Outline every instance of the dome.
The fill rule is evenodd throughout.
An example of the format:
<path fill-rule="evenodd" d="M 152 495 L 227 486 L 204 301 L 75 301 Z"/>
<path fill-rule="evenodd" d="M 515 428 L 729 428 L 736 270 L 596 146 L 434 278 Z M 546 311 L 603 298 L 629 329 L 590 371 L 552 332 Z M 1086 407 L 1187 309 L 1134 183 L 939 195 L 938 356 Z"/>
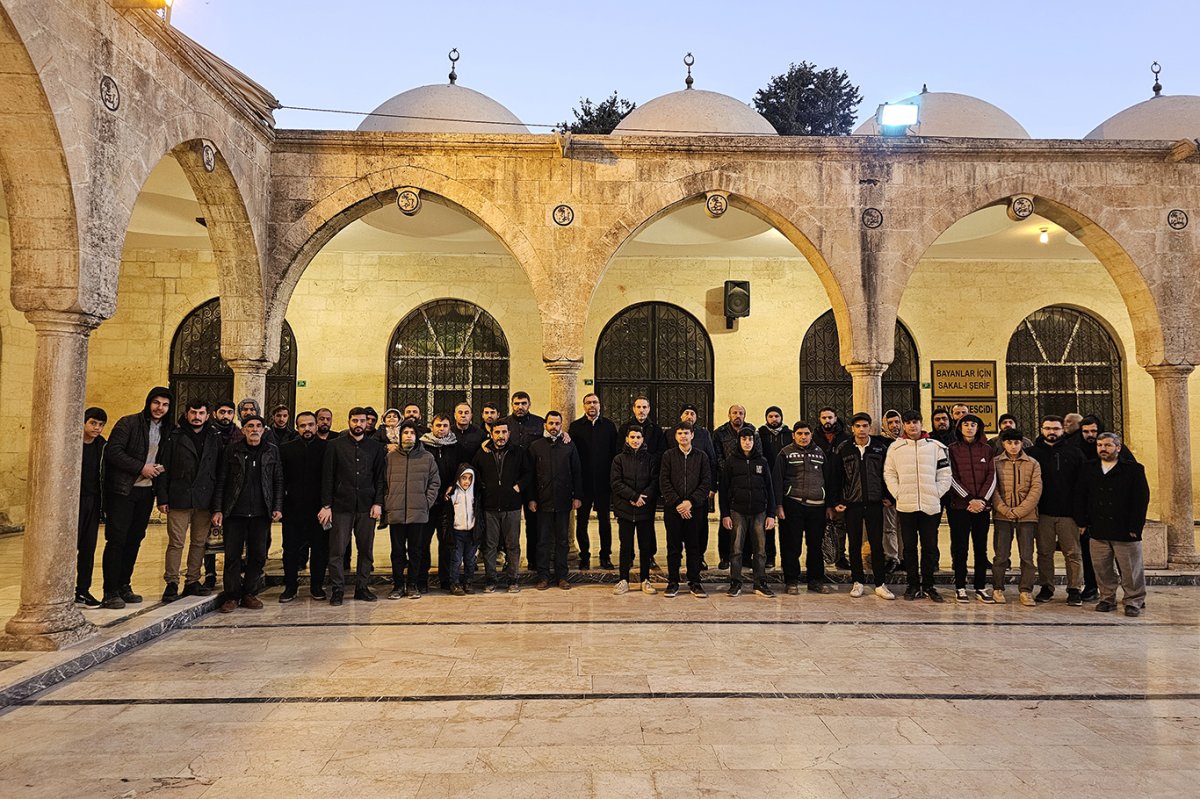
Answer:
<path fill-rule="evenodd" d="M 1188 95 L 1157 96 L 1134 105 L 1114 115 L 1083 137 L 1090 140 L 1159 140 L 1176 141 L 1182 139 L 1193 139 L 1200 135 L 1200 96 Z"/>
<path fill-rule="evenodd" d="M 442 133 L 528 134 L 529 130 L 504 106 L 480 92 L 453 83 L 418 87 L 394 96 L 376 108 L 358 127 L 358 131 L 380 131 Z"/>
<path fill-rule="evenodd" d="M 913 129 L 913 135 L 929 137 L 951 137 L 1029 139 L 1029 134 L 1012 116 L 996 106 L 975 97 L 956 93 L 925 91 L 900 102 L 904 104 L 915 104 L 920 107 L 919 124 Z M 854 135 L 879 135 L 879 129 L 874 115 L 854 130 Z"/>
<path fill-rule="evenodd" d="M 661 96 L 637 107 L 625 117 L 612 133 L 624 135 L 739 135 L 774 136 L 778 134 L 767 120 L 751 108 L 734 98 L 720 93 L 689 88 Z"/>

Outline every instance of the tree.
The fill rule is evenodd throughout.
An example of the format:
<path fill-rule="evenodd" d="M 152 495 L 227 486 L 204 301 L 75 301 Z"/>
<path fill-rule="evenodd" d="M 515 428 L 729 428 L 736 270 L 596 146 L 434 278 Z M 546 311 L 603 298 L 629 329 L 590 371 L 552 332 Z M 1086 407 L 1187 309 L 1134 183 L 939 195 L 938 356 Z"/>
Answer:
<path fill-rule="evenodd" d="M 589 98 L 581 98 L 578 108 L 572 110 L 576 121 L 572 123 L 565 121 L 559 124 L 559 128 L 572 133 L 589 134 L 608 134 L 636 107 L 635 103 L 619 97 L 615 90 L 612 95 L 595 105 Z"/>
<path fill-rule="evenodd" d="M 845 72 L 833 67 L 821 70 L 806 61 L 797 65 L 793 63 L 785 74 L 773 77 L 765 88 L 758 90 L 753 101 L 754 108 L 770 122 L 781 135 L 847 135 L 851 133 L 862 98 L 857 86 L 853 85 Z"/>

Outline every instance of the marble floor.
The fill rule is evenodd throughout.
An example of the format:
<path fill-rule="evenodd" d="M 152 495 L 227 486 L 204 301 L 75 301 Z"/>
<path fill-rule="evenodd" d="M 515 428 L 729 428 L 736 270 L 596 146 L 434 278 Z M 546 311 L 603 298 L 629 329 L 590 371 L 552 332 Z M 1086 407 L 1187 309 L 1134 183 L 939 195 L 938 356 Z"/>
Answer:
<path fill-rule="evenodd" d="M 1200 768 L 1200 588 L 1151 586 L 1145 616 L 1136 620 L 1054 602 L 1036 608 L 908 602 L 830 595 L 728 598 L 713 585 L 711 598 L 613 595 L 607 585 L 579 585 L 570 590 L 348 603 L 337 609 L 307 598 L 282 606 L 271 589 L 264 610 L 217 614 L 123 654 L 0 714 L 0 797 L 205 797 L 370 795 L 394 797 L 698 797 L 1184 796 L 1196 789 Z"/>

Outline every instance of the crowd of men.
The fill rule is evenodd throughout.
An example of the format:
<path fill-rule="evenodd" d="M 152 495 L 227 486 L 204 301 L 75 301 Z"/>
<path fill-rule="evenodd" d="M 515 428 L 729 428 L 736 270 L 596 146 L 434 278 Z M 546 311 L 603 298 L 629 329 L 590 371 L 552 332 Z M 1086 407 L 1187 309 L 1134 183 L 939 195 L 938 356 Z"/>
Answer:
<path fill-rule="evenodd" d="M 84 418 L 76 602 L 115 610 L 141 601 L 130 582 L 154 506 L 166 517 L 167 540 L 162 601 L 210 594 L 216 587 L 216 562 L 209 543 L 219 530 L 224 560 L 220 610 L 259 609 L 273 522 L 282 522 L 284 585 L 279 602 L 295 601 L 306 566 L 311 597 L 342 605 L 354 553 L 353 598 L 372 603 L 375 531 L 390 530 L 393 601 L 429 592 L 433 541 L 437 539 L 438 584 L 448 594 L 470 594 L 482 552 L 482 591 L 518 593 L 523 526 L 526 560 L 538 590 L 568 589 L 572 514 L 580 570 L 591 567 L 591 521 L 596 520 L 598 566 L 620 571 L 614 592 L 656 594 L 657 514 L 661 507 L 667 550 L 665 597 L 682 590 L 703 598 L 710 512 L 719 512 L 718 569 L 729 570 L 728 596 L 741 595 L 746 557 L 755 594 L 774 596 L 766 575 L 779 557 L 785 593 L 834 593 L 825 564 L 850 571 L 850 596 L 895 600 L 887 577 L 904 572 L 906 600 L 945 601 L 934 582 L 939 562 L 938 530 L 944 511 L 949 523 L 955 601 L 1003 604 L 1014 538 L 1018 546 L 1018 601 L 1031 608 L 1054 597 L 1054 552 L 1065 556 L 1068 606 L 1096 600 L 1099 612 L 1116 610 L 1119 585 L 1126 615 L 1139 616 L 1146 602 L 1141 540 L 1150 495 L 1143 467 L 1097 416 L 1044 416 L 1035 441 L 1022 434 L 1011 414 L 999 417 L 1000 435 L 988 441 L 982 420 L 963 405 L 935 409 L 928 433 L 918 410 L 886 411 L 878 435 L 868 413 L 855 413 L 846 427 L 833 408 L 822 408 L 816 421 L 785 425 L 781 408 L 770 406 L 759 429 L 747 422 L 744 406 L 732 405 L 726 422 L 711 432 L 699 424 L 697 407 L 685 404 L 675 425 L 665 428 L 653 419 L 649 399 L 638 397 L 622 425 L 603 415 L 599 395 L 586 395 L 583 415 L 566 425 L 558 410 L 535 416 L 527 392 L 513 393 L 509 415 L 485 402 L 479 427 L 467 402 L 425 421 L 416 403 L 378 415 L 371 407 L 353 407 L 340 433 L 328 408 L 292 415 L 281 405 L 266 419 L 252 398 L 235 405 L 192 401 L 178 414 L 171 390 L 158 386 L 148 393 L 143 410 L 117 420 L 106 443 L 104 410 L 89 407 Z M 105 519 L 102 599 L 90 593 L 101 514 Z M 610 513 L 617 521 L 619 557 L 614 565 Z M 639 572 L 631 581 L 636 549 Z"/>

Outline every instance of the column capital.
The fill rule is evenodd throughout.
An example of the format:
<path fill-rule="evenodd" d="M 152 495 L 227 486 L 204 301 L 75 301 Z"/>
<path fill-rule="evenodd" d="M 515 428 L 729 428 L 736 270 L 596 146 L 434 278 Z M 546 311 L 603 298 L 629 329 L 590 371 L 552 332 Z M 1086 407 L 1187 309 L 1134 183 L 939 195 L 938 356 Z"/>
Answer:
<path fill-rule="evenodd" d="M 241 358 L 235 358 L 233 359 L 226 359 L 226 362 L 234 373 L 265 374 L 272 368 L 272 363 L 268 360 L 263 359 Z"/>
<path fill-rule="evenodd" d="M 873 361 L 869 362 L 853 362 L 845 364 L 844 368 L 853 376 L 868 377 L 873 377 L 882 376 L 890 365 Z"/>
<path fill-rule="evenodd" d="M 577 375 L 582 368 L 583 364 L 582 360 L 569 359 L 561 358 L 563 359 L 544 360 L 544 364 L 547 371 L 553 375 Z"/>
<path fill-rule="evenodd" d="M 25 312 L 25 316 L 37 333 L 87 336 L 104 320 L 100 317 L 92 314 L 72 312 L 41 310 Z"/>
<path fill-rule="evenodd" d="M 1187 379 L 1195 369 L 1195 365 L 1189 364 L 1168 364 L 1164 363 L 1145 366 L 1145 370 L 1156 380 Z"/>

